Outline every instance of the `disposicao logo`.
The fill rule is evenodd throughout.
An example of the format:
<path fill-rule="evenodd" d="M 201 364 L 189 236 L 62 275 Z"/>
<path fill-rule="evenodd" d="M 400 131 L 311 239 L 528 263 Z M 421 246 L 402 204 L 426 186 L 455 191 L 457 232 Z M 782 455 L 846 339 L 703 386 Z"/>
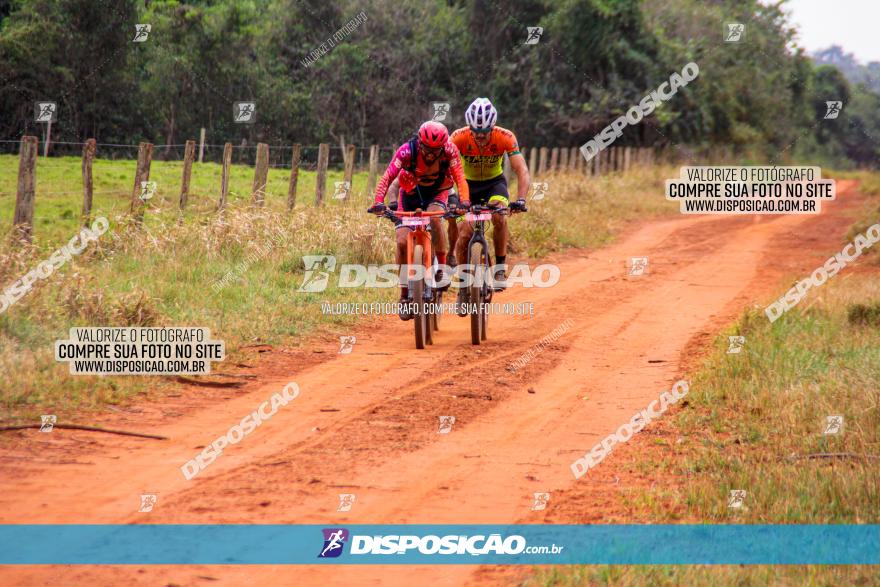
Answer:
<path fill-rule="evenodd" d="M 323 547 L 317 558 L 335 558 L 340 556 L 344 549 L 344 545 L 350 535 L 349 531 L 344 528 L 326 528 L 322 530 L 324 537 Z"/>

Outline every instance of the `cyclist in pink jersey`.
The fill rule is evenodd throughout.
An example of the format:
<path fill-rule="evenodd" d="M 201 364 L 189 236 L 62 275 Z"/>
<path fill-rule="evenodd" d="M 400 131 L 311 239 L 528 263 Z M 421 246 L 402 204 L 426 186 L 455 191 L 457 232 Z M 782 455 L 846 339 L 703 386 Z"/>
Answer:
<path fill-rule="evenodd" d="M 397 177 L 400 187 L 398 206 L 402 211 L 427 210 L 446 210 L 449 191 L 453 184 L 457 187 L 460 197 L 459 209 L 466 209 L 469 205 L 469 191 L 458 149 L 449 139 L 448 129 L 441 123 L 430 121 L 421 125 L 417 137 L 400 146 L 376 187 L 374 203 L 369 212 L 382 215 L 386 208 L 384 202 L 389 186 Z M 448 248 L 447 234 L 441 228 L 440 217 L 431 218 L 432 243 L 439 265 L 445 265 Z M 397 263 L 402 266 L 405 262 L 406 248 L 406 232 L 410 228 L 397 224 Z M 407 307 L 408 289 L 401 279 L 401 297 L 402 307 Z M 409 315 L 400 315 L 403 320 L 410 319 Z"/>

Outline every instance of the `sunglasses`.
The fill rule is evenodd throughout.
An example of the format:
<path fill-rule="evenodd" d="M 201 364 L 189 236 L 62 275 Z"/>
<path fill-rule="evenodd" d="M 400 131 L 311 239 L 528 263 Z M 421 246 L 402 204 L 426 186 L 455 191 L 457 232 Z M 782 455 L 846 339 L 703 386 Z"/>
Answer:
<path fill-rule="evenodd" d="M 429 147 L 421 143 L 419 146 L 420 151 L 424 154 L 433 155 L 439 155 L 442 151 L 444 147 Z"/>

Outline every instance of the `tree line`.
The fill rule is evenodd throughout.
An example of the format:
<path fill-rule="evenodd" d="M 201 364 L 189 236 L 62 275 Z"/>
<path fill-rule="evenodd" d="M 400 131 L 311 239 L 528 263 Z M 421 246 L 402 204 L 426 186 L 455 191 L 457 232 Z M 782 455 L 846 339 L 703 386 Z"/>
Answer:
<path fill-rule="evenodd" d="M 34 101 L 57 101 L 59 114 L 52 131 L 55 140 L 80 141 L 93 136 L 101 142 L 179 144 L 206 128 L 209 142 L 319 143 L 396 144 L 408 138 L 437 102 L 451 104 L 447 126 L 464 125 L 463 110 L 477 95 L 491 98 L 500 112 L 499 124 L 515 131 L 523 145 L 580 145 L 587 141 L 689 62 L 698 63 L 701 76 L 620 136 L 616 145 L 643 146 L 679 144 L 694 146 L 728 145 L 755 158 L 804 157 L 818 164 L 876 165 L 880 151 L 880 96 L 871 89 L 870 79 L 849 81 L 836 65 L 818 64 L 793 44 L 793 31 L 780 3 L 768 6 L 755 0 L 658 0 L 650 2 L 635 0 L 368 0 L 0 0 L 0 139 L 43 132 L 34 118 Z M 239 125 L 233 118 L 233 104 L 242 100 L 256 103 L 256 123 Z M 725 24 L 745 23 L 745 34 L 740 42 L 725 42 Z M 838 119 L 825 120 L 828 100 L 844 102 Z M 134 42 L 136 24 L 150 24 L 146 41 Z M 542 27 L 538 42 L 526 43 L 528 27 Z"/>

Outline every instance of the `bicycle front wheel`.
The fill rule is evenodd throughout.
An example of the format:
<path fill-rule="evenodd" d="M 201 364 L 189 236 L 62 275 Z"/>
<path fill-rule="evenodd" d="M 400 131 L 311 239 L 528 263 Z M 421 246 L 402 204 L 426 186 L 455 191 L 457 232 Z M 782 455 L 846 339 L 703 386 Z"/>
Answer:
<path fill-rule="evenodd" d="M 471 245 L 469 260 L 473 267 L 473 281 L 470 286 L 468 298 L 471 330 L 471 341 L 473 345 L 480 345 L 481 340 L 485 340 L 485 321 L 486 315 L 484 310 L 485 300 L 485 286 L 488 282 L 488 266 L 485 248 L 482 243 L 476 242 Z"/>

